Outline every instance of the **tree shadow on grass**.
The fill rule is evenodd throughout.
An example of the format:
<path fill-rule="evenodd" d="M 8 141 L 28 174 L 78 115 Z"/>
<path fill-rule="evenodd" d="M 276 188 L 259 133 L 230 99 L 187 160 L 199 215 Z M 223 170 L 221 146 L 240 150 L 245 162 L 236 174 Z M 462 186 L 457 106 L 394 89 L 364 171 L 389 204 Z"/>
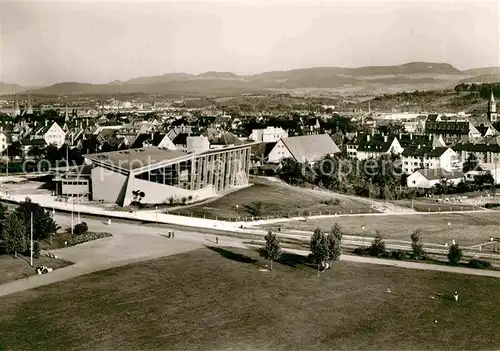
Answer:
<path fill-rule="evenodd" d="M 454 301 L 454 296 L 450 294 L 434 293 L 432 295 L 437 298 L 439 298 L 443 300 Z"/>
<path fill-rule="evenodd" d="M 223 257 L 232 260 L 239 262 L 252 264 L 257 262 L 257 260 L 251 258 L 243 254 L 237 253 L 235 253 L 226 249 L 220 247 L 210 246 L 205 246 L 209 249 L 215 252 L 216 252 Z"/>
<path fill-rule="evenodd" d="M 285 265 L 295 268 L 300 265 L 304 266 L 308 266 L 309 264 L 308 258 L 305 256 L 295 254 L 286 252 L 283 252 L 281 256 L 278 260 L 279 263 Z"/>

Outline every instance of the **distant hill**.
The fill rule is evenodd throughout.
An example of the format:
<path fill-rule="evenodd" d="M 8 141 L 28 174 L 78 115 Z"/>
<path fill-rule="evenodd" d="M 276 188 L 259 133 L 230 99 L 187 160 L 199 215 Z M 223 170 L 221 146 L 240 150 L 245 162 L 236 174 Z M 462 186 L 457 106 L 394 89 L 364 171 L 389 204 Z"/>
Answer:
<path fill-rule="evenodd" d="M 99 94 L 142 93 L 149 94 L 156 93 L 208 95 L 266 92 L 270 90 L 319 89 L 334 89 L 373 86 L 403 90 L 431 89 L 433 85 L 453 87 L 460 79 L 470 78 L 472 74 L 466 74 L 449 64 L 445 63 L 419 62 L 412 62 L 394 66 L 371 66 L 354 68 L 338 67 L 317 67 L 284 71 L 274 71 L 251 75 L 239 75 L 229 72 L 221 72 L 211 71 L 195 75 L 184 73 L 170 73 L 158 76 L 139 77 L 126 81 L 114 81 L 107 84 L 70 83 L 60 83 L 33 91 L 38 94 L 60 95 L 73 94 Z"/>
<path fill-rule="evenodd" d="M 196 77 L 201 78 L 207 78 L 226 79 L 242 79 L 242 77 L 234 73 L 230 72 L 222 72 L 211 71 L 203 73 L 202 73 L 196 76 Z"/>
<path fill-rule="evenodd" d="M 7 95 L 14 94 L 26 91 L 26 88 L 16 84 L 12 84 L 0 82 L 0 95 Z"/>
<path fill-rule="evenodd" d="M 464 74 L 472 76 L 477 76 L 500 75 L 500 66 L 492 66 L 488 67 L 484 67 L 471 69 L 465 70 L 463 72 Z"/>
<path fill-rule="evenodd" d="M 466 78 L 459 81 L 459 83 L 491 83 L 500 82 L 500 72 L 498 73 L 484 74 Z"/>

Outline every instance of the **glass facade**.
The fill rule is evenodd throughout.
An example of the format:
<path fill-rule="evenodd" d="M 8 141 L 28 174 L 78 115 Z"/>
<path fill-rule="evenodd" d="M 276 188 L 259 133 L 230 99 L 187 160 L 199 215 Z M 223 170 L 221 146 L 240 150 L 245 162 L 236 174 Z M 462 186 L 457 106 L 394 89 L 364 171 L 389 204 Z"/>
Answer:
<path fill-rule="evenodd" d="M 183 161 L 179 163 L 155 169 L 135 175 L 135 178 L 190 190 L 195 190 L 214 185 L 215 191 L 220 191 L 232 186 L 244 184 L 248 183 L 248 176 L 250 161 L 250 148 L 243 148 L 241 149 L 214 152 L 204 155 L 195 156 L 190 160 Z"/>

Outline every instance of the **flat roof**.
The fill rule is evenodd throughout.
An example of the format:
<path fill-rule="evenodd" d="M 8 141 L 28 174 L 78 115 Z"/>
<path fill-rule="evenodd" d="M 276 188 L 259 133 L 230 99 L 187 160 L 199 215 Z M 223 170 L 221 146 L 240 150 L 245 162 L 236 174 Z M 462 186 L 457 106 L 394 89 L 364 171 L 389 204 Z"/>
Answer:
<path fill-rule="evenodd" d="M 187 151 L 162 149 L 155 147 L 131 149 L 120 151 L 115 151 L 83 155 L 86 158 L 101 163 L 106 163 L 119 168 L 130 170 L 136 169 L 155 164 L 160 162 L 177 158 L 188 155 Z"/>

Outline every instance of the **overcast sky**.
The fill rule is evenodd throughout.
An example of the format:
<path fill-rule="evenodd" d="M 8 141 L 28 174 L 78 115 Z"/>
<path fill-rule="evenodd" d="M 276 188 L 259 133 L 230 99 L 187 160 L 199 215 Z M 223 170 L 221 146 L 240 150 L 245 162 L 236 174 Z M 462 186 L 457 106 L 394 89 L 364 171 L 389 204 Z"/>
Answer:
<path fill-rule="evenodd" d="M 289 0 L 269 3 L 258 1 L 150 3 L 145 4 L 117 2 L 101 4 L 93 2 L 35 3 L 0 3 L 1 31 L 0 44 L 0 81 L 28 85 L 44 85 L 64 81 L 104 83 L 117 79 L 124 80 L 139 76 L 156 75 L 172 72 L 200 73 L 211 70 L 232 72 L 245 74 L 317 66 L 354 66 L 399 64 L 411 61 L 448 62 L 461 69 L 500 64 L 500 5 L 499 1 L 482 3 L 390 2 L 301 2 Z"/>

